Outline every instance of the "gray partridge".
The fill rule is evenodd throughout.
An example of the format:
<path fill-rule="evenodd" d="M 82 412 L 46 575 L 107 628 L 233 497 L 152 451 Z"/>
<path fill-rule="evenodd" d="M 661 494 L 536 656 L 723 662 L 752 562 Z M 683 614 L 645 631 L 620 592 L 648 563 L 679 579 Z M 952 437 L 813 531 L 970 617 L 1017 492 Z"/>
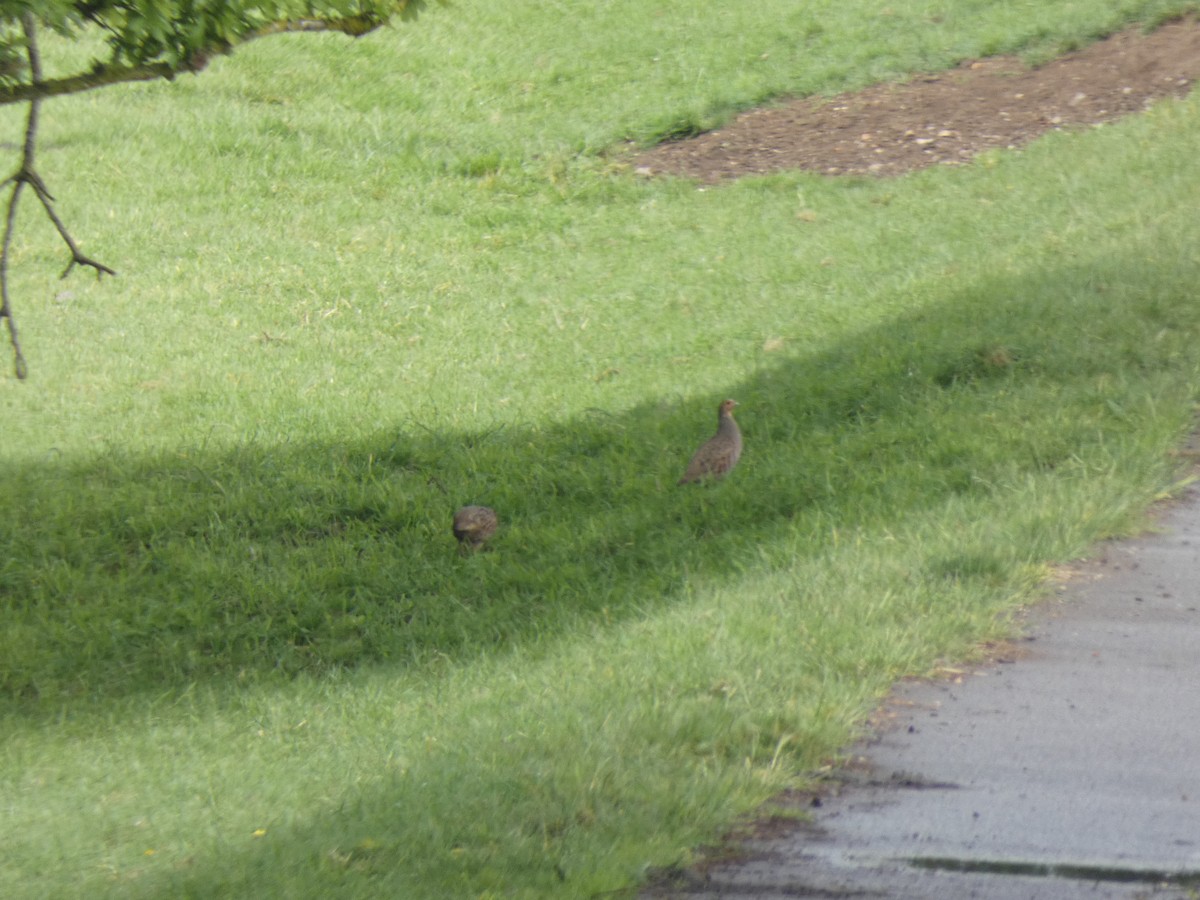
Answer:
<path fill-rule="evenodd" d="M 706 480 L 716 480 L 724 477 L 737 463 L 741 455 L 743 442 L 740 430 L 733 416 L 733 410 L 738 404 L 733 399 L 727 399 L 720 404 L 718 412 L 718 427 L 715 435 L 700 447 L 693 456 L 683 476 L 677 484 L 683 484 Z"/>
<path fill-rule="evenodd" d="M 454 516 L 452 529 L 455 537 L 458 541 L 462 552 L 472 552 L 480 548 L 484 542 L 496 532 L 498 525 L 498 519 L 495 511 L 486 506 L 470 505 L 458 509 Z"/>

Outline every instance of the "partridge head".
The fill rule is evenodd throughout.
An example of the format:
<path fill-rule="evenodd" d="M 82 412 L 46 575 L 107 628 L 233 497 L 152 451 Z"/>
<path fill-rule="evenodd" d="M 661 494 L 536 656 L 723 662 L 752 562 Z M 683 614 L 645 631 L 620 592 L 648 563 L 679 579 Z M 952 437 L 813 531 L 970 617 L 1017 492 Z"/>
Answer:
<path fill-rule="evenodd" d="M 738 404 L 733 399 L 727 399 L 720 404 L 718 411 L 718 426 L 715 435 L 700 447 L 693 456 L 683 476 L 677 484 L 681 484 L 722 478 L 738 463 L 742 450 L 742 436 L 739 428 L 733 417 L 733 410 Z"/>

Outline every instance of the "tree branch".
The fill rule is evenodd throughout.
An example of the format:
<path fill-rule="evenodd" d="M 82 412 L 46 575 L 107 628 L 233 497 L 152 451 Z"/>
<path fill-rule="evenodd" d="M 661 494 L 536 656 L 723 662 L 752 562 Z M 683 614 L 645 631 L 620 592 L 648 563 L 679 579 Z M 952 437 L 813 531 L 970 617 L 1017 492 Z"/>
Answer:
<path fill-rule="evenodd" d="M 293 32 L 337 32 L 358 38 L 381 27 L 396 13 L 403 19 L 414 19 L 427 0 L 393 0 L 356 15 L 325 18 L 318 16 L 284 19 L 242 32 L 236 23 L 231 29 L 223 26 L 212 33 L 223 35 L 208 46 L 193 46 L 188 40 L 194 33 L 192 29 L 177 30 L 175 42 L 157 39 L 144 47 L 139 43 L 137 29 L 127 29 L 129 33 L 115 32 L 118 38 L 133 36 L 133 51 L 146 50 L 141 60 L 131 51 L 131 63 L 106 65 L 97 61 L 87 72 L 45 79 L 37 40 L 38 16 L 31 10 L 39 4 L 19 4 L 3 18 L 9 22 L 17 20 L 16 9 L 24 8 L 19 17 L 25 41 L 5 40 L 0 57 L 6 79 L 15 79 L 23 69 L 9 58 L 23 46 L 29 63 L 27 83 L 0 84 L 0 106 L 28 101 L 29 109 L 21 162 L 16 172 L 0 183 L 0 189 L 12 183 L 0 245 L 0 318 L 5 320 L 13 349 L 17 379 L 26 379 L 27 369 L 10 300 L 8 276 L 18 207 L 25 185 L 29 185 L 71 253 L 61 277 L 65 278 L 76 265 L 94 269 L 99 277 L 117 274 L 113 269 L 83 254 L 55 210 L 54 199 L 35 167 L 40 102 L 49 98 L 88 91 L 115 84 L 165 79 L 170 80 L 182 72 L 200 72 L 213 55 L 224 54 L 247 42 L 272 35 Z M 104 28 L 108 27 L 101 12 L 106 5 L 89 3 L 75 3 L 75 12 Z M 184 58 L 168 62 L 161 57 L 187 54 Z M 243 17 L 238 24 L 248 27 L 249 18 Z M 291 9 L 306 9 L 297 3 Z M 176 47 L 162 52 L 162 46 Z M 115 9 L 126 5 L 112 4 Z"/>
<path fill-rule="evenodd" d="M 178 71 L 167 63 L 151 63 L 137 66 L 106 66 L 98 64 L 86 73 L 46 81 L 34 80 L 27 84 L 0 87 L 0 105 L 29 101 L 36 101 L 63 95 L 78 93 L 118 83 L 145 81 L 163 78 L 172 80 Z"/>
<path fill-rule="evenodd" d="M 29 84 L 0 86 L 0 105 L 37 100 L 84 92 L 119 83 L 130 83 L 162 79 L 173 80 L 180 73 L 196 73 L 203 69 L 211 57 L 231 52 L 232 47 L 222 45 L 205 48 L 193 54 L 186 62 L 176 65 L 165 62 L 152 62 L 134 65 L 106 65 L 98 62 L 87 72 L 43 81 L 40 77 L 32 77 Z M 270 23 L 246 34 L 240 44 L 277 34 L 303 32 L 337 32 L 358 38 L 375 30 L 386 23 L 371 16 L 359 16 L 334 19 L 295 19 Z"/>
<path fill-rule="evenodd" d="M 267 24 L 246 36 L 247 41 L 275 34 L 291 32 L 315 32 L 336 31 L 355 38 L 363 36 L 381 27 L 386 22 L 369 15 L 331 19 L 311 19 L 303 18 Z"/>

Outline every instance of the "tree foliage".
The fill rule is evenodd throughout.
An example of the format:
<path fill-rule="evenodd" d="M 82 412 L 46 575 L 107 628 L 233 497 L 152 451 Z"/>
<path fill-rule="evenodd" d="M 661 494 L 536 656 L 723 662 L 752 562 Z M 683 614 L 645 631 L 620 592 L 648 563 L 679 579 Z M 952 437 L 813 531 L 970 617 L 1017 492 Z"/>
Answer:
<path fill-rule="evenodd" d="M 426 6 L 426 0 L 170 0 L 80 0 L 3 0 L 0 4 L 0 104 L 84 90 L 124 80 L 141 80 L 201 69 L 214 54 L 226 53 L 249 40 L 284 31 L 331 30 L 359 37 L 396 18 L 413 19 Z M 38 83 L 27 65 L 28 38 L 26 24 L 28 20 L 73 40 L 92 30 L 103 35 L 106 52 L 80 71 Z"/>
<path fill-rule="evenodd" d="M 213 56 L 232 52 L 237 46 L 268 35 L 299 31 L 334 31 L 358 38 L 396 19 L 413 20 L 427 5 L 427 0 L 77 0 L 0 0 L 0 105 L 27 101 L 29 109 L 19 168 L 0 185 L 11 187 L 0 247 L 0 317 L 6 320 L 14 352 L 17 377 L 25 378 L 26 368 L 9 298 L 7 273 L 18 204 L 24 187 L 31 187 L 72 254 L 63 278 L 77 265 L 91 268 L 99 275 L 116 273 L 110 268 L 82 254 L 54 210 L 53 198 L 37 172 L 35 162 L 40 102 L 48 98 L 125 82 L 175 78 L 176 74 L 201 71 Z M 69 40 L 80 41 L 98 35 L 103 52 L 74 71 L 45 73 L 37 40 L 43 30 L 50 30 Z"/>

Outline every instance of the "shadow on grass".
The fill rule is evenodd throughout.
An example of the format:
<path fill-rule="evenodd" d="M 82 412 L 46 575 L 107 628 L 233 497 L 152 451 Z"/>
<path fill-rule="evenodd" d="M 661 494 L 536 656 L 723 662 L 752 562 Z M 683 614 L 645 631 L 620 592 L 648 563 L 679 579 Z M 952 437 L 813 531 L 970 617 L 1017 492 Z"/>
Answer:
<path fill-rule="evenodd" d="M 722 579 L 771 563 L 772 548 L 798 543 L 818 553 L 834 532 L 894 523 L 953 494 L 992 492 L 1027 473 L 1075 465 L 1097 447 L 1152 426 L 1154 394 L 1190 373 L 1196 361 L 1196 270 L 1147 274 L 1136 260 L 1111 261 L 979 285 L 940 308 L 918 310 L 814 355 L 772 361 L 725 393 L 738 399 L 747 449 L 739 469 L 721 485 L 675 487 L 690 450 L 714 428 L 717 394 L 695 404 L 648 404 L 618 415 L 593 410 L 564 425 L 515 427 L 484 434 L 442 434 L 402 425 L 355 444 L 246 445 L 229 452 L 193 447 L 153 458 L 109 452 L 94 460 L 9 468 L 1 477 L 0 692 L 13 708 L 30 713 L 92 698 L 177 688 L 207 678 L 246 682 L 378 661 L 409 667 L 482 654 L 519 642 L 529 647 L 572 628 L 642 613 L 679 597 L 693 579 Z M 460 558 L 448 528 L 454 508 L 472 502 L 495 506 L 503 522 L 491 551 Z M 1007 561 L 929 561 L 955 577 L 993 573 Z"/>

